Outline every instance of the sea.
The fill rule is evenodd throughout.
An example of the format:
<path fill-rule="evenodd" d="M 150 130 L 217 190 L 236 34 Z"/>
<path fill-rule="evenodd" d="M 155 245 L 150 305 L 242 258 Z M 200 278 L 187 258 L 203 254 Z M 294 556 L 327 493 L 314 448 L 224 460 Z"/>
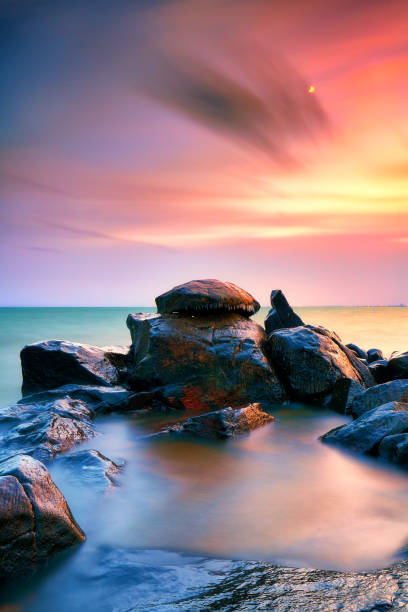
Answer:
<path fill-rule="evenodd" d="M 95 449 L 115 461 L 124 463 L 117 486 L 103 490 L 83 482 L 54 462 L 49 464 L 50 473 L 66 498 L 75 517 L 87 536 L 87 542 L 53 561 L 36 576 L 6 588 L 0 596 L 0 605 L 36 612 L 90 610 L 200 610 L 200 604 L 182 604 L 192 595 L 206 590 L 230 571 L 232 561 L 266 561 L 281 565 L 340 570 L 366 570 L 386 566 L 405 556 L 408 545 L 408 480 L 406 472 L 371 458 L 355 456 L 322 444 L 318 437 L 330 429 L 348 421 L 348 417 L 297 402 L 274 408 L 275 422 L 244 436 L 228 441 L 158 440 L 149 435 L 156 427 L 183 416 L 138 416 L 110 415 L 97 420 L 95 438 L 81 445 L 80 449 Z M 6 406 L 21 398 L 20 350 L 24 345 L 47 339 L 62 339 L 98 345 L 131 344 L 126 319 L 128 312 L 155 312 L 155 308 L 133 307 L 107 308 L 0 308 L 0 406 Z M 408 350 L 408 307 L 310 307 L 295 309 L 305 322 L 322 325 L 338 334 L 345 343 L 353 342 L 364 349 L 380 348 L 387 358 L 394 351 Z M 268 310 L 264 307 L 253 318 L 262 324 Z"/>

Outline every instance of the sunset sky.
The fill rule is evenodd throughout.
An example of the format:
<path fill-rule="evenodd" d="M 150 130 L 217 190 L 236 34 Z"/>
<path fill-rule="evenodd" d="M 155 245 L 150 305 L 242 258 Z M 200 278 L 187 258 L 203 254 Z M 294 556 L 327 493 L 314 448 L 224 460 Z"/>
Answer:
<path fill-rule="evenodd" d="M 264 305 L 272 288 L 282 288 L 294 306 L 408 303 L 408 2 L 404 0 L 177 0 L 169 1 L 3 0 L 0 5 L 0 65 L 2 88 L 0 117 L 1 305 L 154 305 L 154 296 L 179 283 L 200 277 L 230 280 L 250 291 Z"/>

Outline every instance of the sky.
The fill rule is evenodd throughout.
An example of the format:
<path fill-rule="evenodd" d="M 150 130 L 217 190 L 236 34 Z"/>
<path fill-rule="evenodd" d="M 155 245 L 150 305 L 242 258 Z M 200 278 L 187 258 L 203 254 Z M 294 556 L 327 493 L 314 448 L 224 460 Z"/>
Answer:
<path fill-rule="evenodd" d="M 408 3 L 404 0 L 168 0 L 97 0 L 2 0 L 0 7 L 0 73 L 2 90 L 0 112 L 0 305 L 154 305 L 154 296 L 190 279 L 211 278 L 236 282 L 266 306 L 271 289 L 281 288 L 293 305 L 355 305 L 408 303 L 408 221 Z"/>

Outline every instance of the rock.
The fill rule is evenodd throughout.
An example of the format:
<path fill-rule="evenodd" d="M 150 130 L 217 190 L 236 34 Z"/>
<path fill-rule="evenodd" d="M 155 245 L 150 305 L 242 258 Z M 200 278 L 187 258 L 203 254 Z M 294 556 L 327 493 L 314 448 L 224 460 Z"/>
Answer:
<path fill-rule="evenodd" d="M 354 380 L 347 378 L 339 378 L 336 382 L 333 388 L 330 401 L 328 405 L 329 408 L 341 414 L 351 414 L 351 408 L 354 398 L 361 393 L 364 389 L 361 384 Z"/>
<path fill-rule="evenodd" d="M 347 345 L 346 343 L 346 347 L 353 351 L 357 356 L 361 359 L 367 360 L 367 355 L 366 351 L 365 351 L 356 345 L 352 343 L 348 343 Z"/>
<path fill-rule="evenodd" d="M 374 408 L 391 401 L 408 402 L 408 381 L 404 380 L 398 380 L 374 386 L 364 391 L 353 400 L 351 412 L 354 418 L 357 418 L 366 412 Z"/>
<path fill-rule="evenodd" d="M 304 325 L 302 320 L 292 309 L 282 291 L 278 289 L 271 292 L 270 300 L 272 307 L 269 311 L 265 321 L 265 329 L 268 334 L 277 329 L 286 328 L 290 328 Z"/>
<path fill-rule="evenodd" d="M 380 349 L 372 348 L 374 349 L 369 349 L 367 352 L 367 359 L 368 363 L 372 363 L 381 360 L 385 359 L 384 358 L 382 351 Z"/>
<path fill-rule="evenodd" d="M 48 402 L 57 399 L 63 399 L 68 396 L 73 399 L 78 399 L 83 401 L 91 408 L 94 413 L 103 414 L 113 412 L 126 412 L 133 409 L 129 391 L 123 387 L 119 386 L 110 387 L 86 385 L 67 384 L 55 389 L 40 391 L 26 396 L 19 400 L 18 404 L 31 404 L 41 402 Z"/>
<path fill-rule="evenodd" d="M 408 466 L 408 433 L 402 433 L 388 436 L 382 439 L 378 449 L 379 455 L 382 458 L 393 463 L 406 467 Z"/>
<path fill-rule="evenodd" d="M 322 441 L 330 444 L 344 446 L 354 452 L 377 454 L 380 442 L 387 436 L 404 432 L 408 430 L 408 403 L 390 402 L 367 412 L 351 423 L 336 428 L 321 436 Z"/>
<path fill-rule="evenodd" d="M 264 345 L 264 349 L 272 364 L 292 395 L 297 398 L 308 401 L 319 401 L 332 392 L 337 381 L 342 378 L 348 378 L 355 381 L 365 388 L 374 384 L 374 380 L 369 370 L 351 350 L 342 345 L 337 335 L 323 328 L 308 325 L 287 329 L 278 330 L 269 335 L 267 341 Z"/>
<path fill-rule="evenodd" d="M 50 461 L 56 454 L 67 450 L 81 442 L 92 437 L 94 433 L 91 422 L 93 418 L 93 412 L 80 400 L 75 400 L 68 396 L 63 399 L 39 402 L 30 404 L 26 403 L 14 405 L 0 410 L 0 423 L 9 424 L 9 430 L 3 437 L 3 444 L 2 453 L 3 457 L 11 454 L 24 453 L 42 461 Z"/>
<path fill-rule="evenodd" d="M 47 470 L 43 464 L 29 456 L 18 455 L 0 463 L 0 581 L 5 580 L 15 575 L 26 575 L 34 571 L 51 556 L 85 540 L 85 536 L 75 521 L 64 498 L 52 480 Z"/>
<path fill-rule="evenodd" d="M 261 405 L 259 403 L 252 404 L 240 409 L 227 408 L 220 410 L 192 417 L 188 419 L 180 426 L 173 428 L 169 427 L 169 431 L 175 433 L 192 435 L 204 438 L 218 438 L 225 439 L 239 434 L 248 433 L 249 431 L 262 426 L 270 422 L 274 421 L 274 417 L 263 410 Z"/>
<path fill-rule="evenodd" d="M 53 389 L 66 384 L 109 386 L 118 384 L 124 377 L 127 364 L 127 357 L 130 347 L 96 347 L 91 345 L 55 340 L 51 340 L 25 346 L 20 353 L 23 376 L 23 393 Z"/>
<path fill-rule="evenodd" d="M 123 464 L 116 463 L 111 460 L 96 450 L 83 450 L 71 454 L 58 457 L 54 465 L 58 468 L 64 471 L 65 477 L 76 485 L 81 484 L 87 487 L 91 485 L 93 489 L 104 490 L 109 487 L 116 485 L 119 474 Z"/>
<path fill-rule="evenodd" d="M 388 363 L 388 368 L 387 368 L 390 379 L 408 379 L 408 350 L 407 352 L 394 354 L 391 357 Z"/>
<path fill-rule="evenodd" d="M 216 312 L 225 312 L 233 311 L 248 317 L 255 313 L 259 310 L 260 305 L 249 293 L 230 282 L 224 282 L 214 279 L 207 279 L 203 280 L 194 280 L 184 284 L 177 286 L 156 298 L 157 311 L 162 314 L 183 313 L 212 314 Z"/>
<path fill-rule="evenodd" d="M 369 368 L 377 384 L 381 384 L 389 381 L 388 362 L 387 360 L 379 360 L 369 364 Z"/>
<path fill-rule="evenodd" d="M 132 338 L 132 364 L 129 368 L 129 384 L 136 391 L 153 391 L 167 406 L 201 411 L 227 405 L 235 407 L 258 401 L 266 403 L 281 403 L 287 396 L 275 373 L 262 351 L 262 346 L 266 336 L 262 327 L 245 317 L 236 313 L 225 314 L 219 313 L 211 317 L 207 316 L 150 315 L 142 314 L 128 316 L 127 322 Z"/>

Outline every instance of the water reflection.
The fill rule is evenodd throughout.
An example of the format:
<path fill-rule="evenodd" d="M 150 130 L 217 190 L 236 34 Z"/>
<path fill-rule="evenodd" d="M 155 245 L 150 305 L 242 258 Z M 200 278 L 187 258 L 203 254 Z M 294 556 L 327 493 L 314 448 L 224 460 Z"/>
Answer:
<path fill-rule="evenodd" d="M 383 566 L 391 562 L 408 537 L 408 489 L 405 475 L 374 460 L 358 459 L 321 444 L 317 439 L 320 434 L 344 421 L 340 416 L 300 407 L 277 410 L 276 422 L 234 441 L 207 442 L 143 439 L 143 434 L 153 426 L 148 420 L 141 424 L 120 419 L 109 419 L 99 424 L 100 436 L 87 444 L 114 459 L 122 456 L 128 462 L 120 479 L 121 487 L 97 499 L 89 489 L 85 494 L 78 486 L 66 481 L 57 466 L 51 467 L 52 475 L 68 499 L 77 519 L 95 544 L 114 547 L 156 547 L 198 552 L 220 557 L 269 560 L 292 565 L 337 568 L 365 569 Z"/>

